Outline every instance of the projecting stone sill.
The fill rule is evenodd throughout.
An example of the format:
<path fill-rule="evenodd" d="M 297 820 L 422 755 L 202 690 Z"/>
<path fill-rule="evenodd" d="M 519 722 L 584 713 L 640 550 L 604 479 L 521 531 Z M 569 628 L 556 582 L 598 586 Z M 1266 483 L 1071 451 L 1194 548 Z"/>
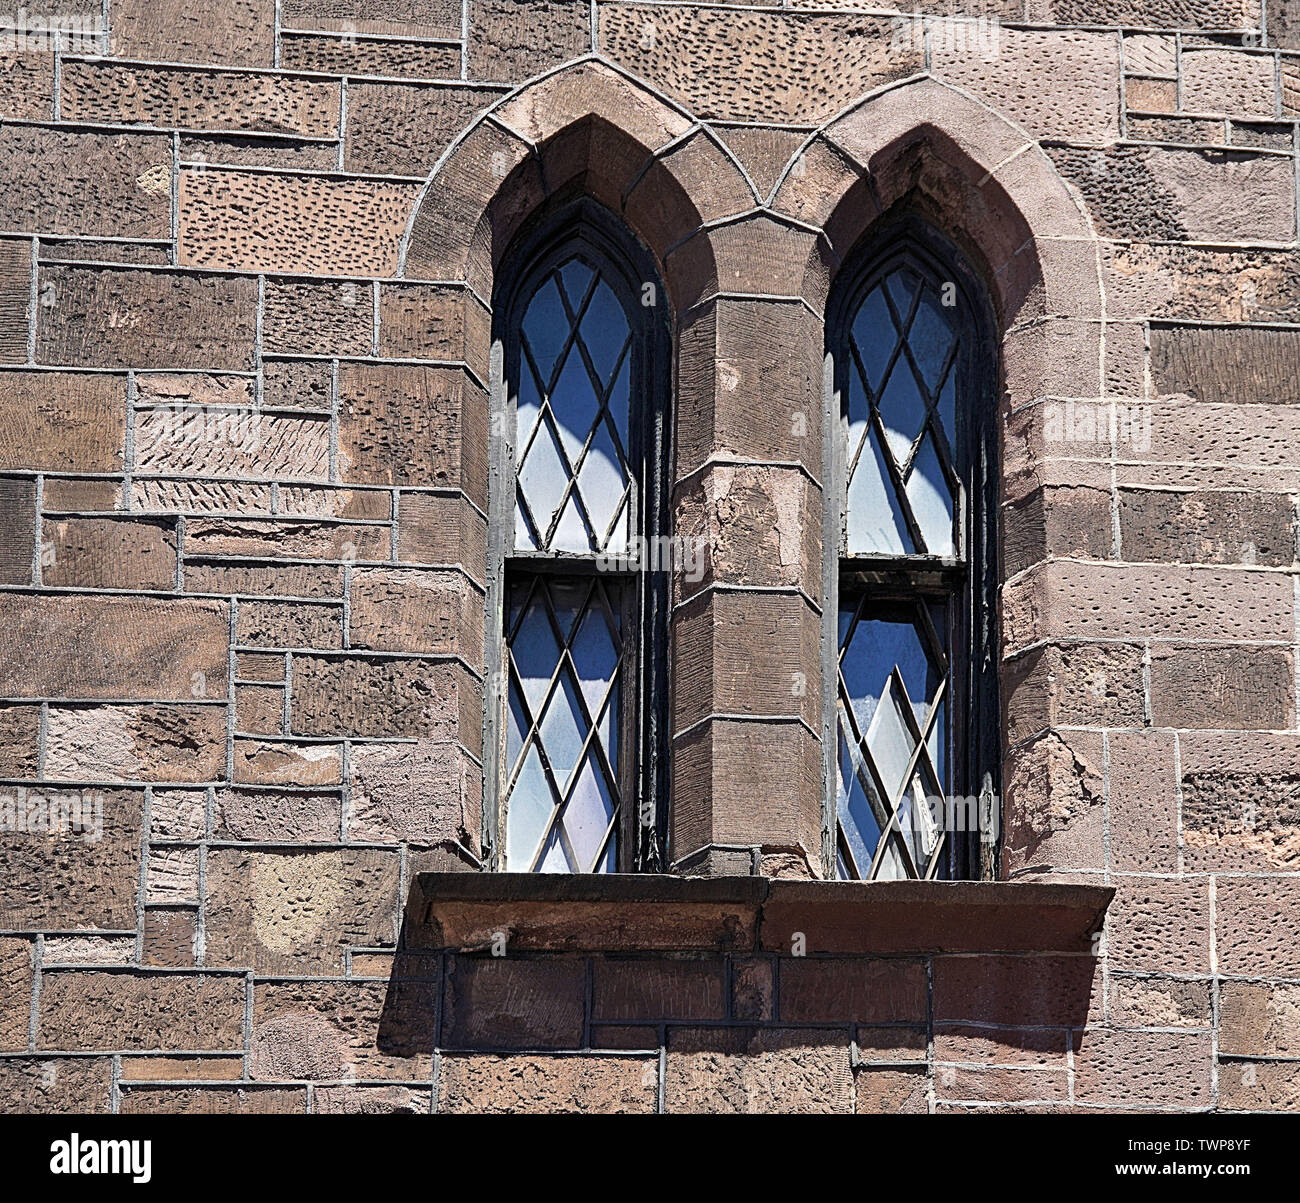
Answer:
<path fill-rule="evenodd" d="M 487 950 L 503 935 L 511 952 L 751 951 L 790 952 L 797 933 L 803 932 L 807 954 L 903 954 L 980 952 L 1087 953 L 1115 890 L 1111 887 L 1027 882 L 873 882 L 801 881 L 752 877 L 689 878 L 652 875 L 566 875 L 432 873 L 419 875 L 412 888 L 405 943 L 408 949 Z"/>

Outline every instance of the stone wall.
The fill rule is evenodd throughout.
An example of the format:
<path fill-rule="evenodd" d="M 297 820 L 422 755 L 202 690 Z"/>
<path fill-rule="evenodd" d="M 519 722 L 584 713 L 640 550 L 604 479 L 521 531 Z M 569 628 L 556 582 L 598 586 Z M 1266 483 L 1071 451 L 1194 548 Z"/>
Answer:
<path fill-rule="evenodd" d="M 454 986 L 393 956 L 419 874 L 480 867 L 491 312 L 496 266 L 525 220 L 556 198 L 582 192 L 618 214 L 657 258 L 676 339 L 675 529 L 709 541 L 709 573 L 676 610 L 673 757 L 670 863 L 703 874 L 819 875 L 823 821 L 820 731 L 823 308 L 841 265 L 884 213 L 916 210 L 959 244 L 987 283 L 1002 334 L 1002 566 L 1005 877 L 1115 887 L 1102 943 L 1047 976 L 1088 975 L 1084 1013 L 1024 985 L 1021 1018 L 939 1012 L 915 993 L 890 1016 L 835 1010 L 834 1082 L 873 1062 L 878 1018 L 925 1038 L 875 1087 L 857 1087 L 858 1109 L 1006 1106 L 1300 1109 L 1300 734 L 1297 730 L 1300 270 L 1296 246 L 1296 121 L 1300 119 L 1300 6 L 1240 0 L 1000 0 L 914 21 L 859 5 L 705 6 L 552 0 L 230 0 L 212 5 L 116 0 L 82 15 L 75 0 L 31 0 L 0 55 L 0 1097 L 15 1109 L 323 1110 L 556 1105 L 536 1094 L 507 1095 L 433 1042 L 408 1054 L 383 1026 L 400 1001 L 426 1016 Z M 831 1054 L 771 1014 L 772 1033 L 705 1054 L 799 1079 Z M 725 1108 L 790 1095 L 697 1081 L 679 1100 L 633 1055 L 628 1106 Z M 737 964 L 694 949 L 710 1019 L 735 1021 Z M 655 1063 L 696 1020 L 691 985 L 653 1015 Z M 596 1046 L 590 1021 L 562 1048 L 532 1048 L 519 1074 L 570 1080 L 564 1057 Z M 1017 965 L 985 957 L 969 991 L 1021 992 Z M 510 986 L 511 998 L 572 998 L 567 979 Z M 620 971 L 595 948 L 564 951 L 600 981 Z M 1053 1030 L 1051 1058 L 1004 1034 L 1008 1027 Z"/>

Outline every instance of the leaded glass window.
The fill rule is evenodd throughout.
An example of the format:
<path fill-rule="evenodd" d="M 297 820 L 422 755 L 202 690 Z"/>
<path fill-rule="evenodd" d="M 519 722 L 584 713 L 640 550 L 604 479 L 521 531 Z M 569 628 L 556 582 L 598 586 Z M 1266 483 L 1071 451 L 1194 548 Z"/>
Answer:
<path fill-rule="evenodd" d="M 489 699 L 487 781 L 495 802 L 494 865 L 508 871 L 589 873 L 658 867 L 661 722 L 665 584 L 638 553 L 642 539 L 658 532 L 664 510 L 659 496 L 664 454 L 663 387 L 667 366 L 666 325 L 659 316 L 657 283 L 637 248 L 601 219 L 593 228 L 573 213 L 555 238 L 536 237 L 514 259 L 519 268 L 501 303 L 501 434 L 494 449 L 497 545 L 489 597 L 501 619 L 495 694 Z"/>
<path fill-rule="evenodd" d="M 942 259 L 922 240 L 902 230 L 841 301 L 832 352 L 839 420 L 835 454 L 843 489 L 838 517 L 839 557 L 835 677 L 834 859 L 839 877 L 870 879 L 972 876 L 984 867 L 996 784 L 996 724 L 992 684 L 992 392 L 997 380 L 985 361 L 992 342 L 972 278 L 950 249 Z"/>

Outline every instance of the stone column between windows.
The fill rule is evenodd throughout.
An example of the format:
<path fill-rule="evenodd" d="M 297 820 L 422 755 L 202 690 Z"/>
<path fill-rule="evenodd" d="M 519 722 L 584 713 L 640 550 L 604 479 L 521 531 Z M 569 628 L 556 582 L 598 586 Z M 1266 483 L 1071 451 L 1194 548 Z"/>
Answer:
<path fill-rule="evenodd" d="M 820 298 L 801 295 L 813 236 L 758 215 L 699 233 L 668 258 L 669 277 L 689 282 L 678 328 L 675 471 L 672 499 L 675 534 L 702 550 L 697 574 L 675 573 L 670 641 L 672 660 L 672 777 L 669 864 L 676 870 L 714 875 L 761 873 L 820 877 L 824 818 L 821 745 L 822 325 Z"/>

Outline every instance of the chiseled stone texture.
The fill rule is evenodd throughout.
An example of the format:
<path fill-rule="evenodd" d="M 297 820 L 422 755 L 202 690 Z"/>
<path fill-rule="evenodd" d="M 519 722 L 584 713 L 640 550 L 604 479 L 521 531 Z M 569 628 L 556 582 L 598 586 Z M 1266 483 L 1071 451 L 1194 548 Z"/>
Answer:
<path fill-rule="evenodd" d="M 658 1065 L 655 1059 L 603 1055 L 567 1056 L 529 1055 L 507 1057 L 478 1055 L 446 1056 L 440 1062 L 438 1111 L 450 1113 L 530 1113 L 635 1114 L 653 1113 L 656 1102 Z"/>

